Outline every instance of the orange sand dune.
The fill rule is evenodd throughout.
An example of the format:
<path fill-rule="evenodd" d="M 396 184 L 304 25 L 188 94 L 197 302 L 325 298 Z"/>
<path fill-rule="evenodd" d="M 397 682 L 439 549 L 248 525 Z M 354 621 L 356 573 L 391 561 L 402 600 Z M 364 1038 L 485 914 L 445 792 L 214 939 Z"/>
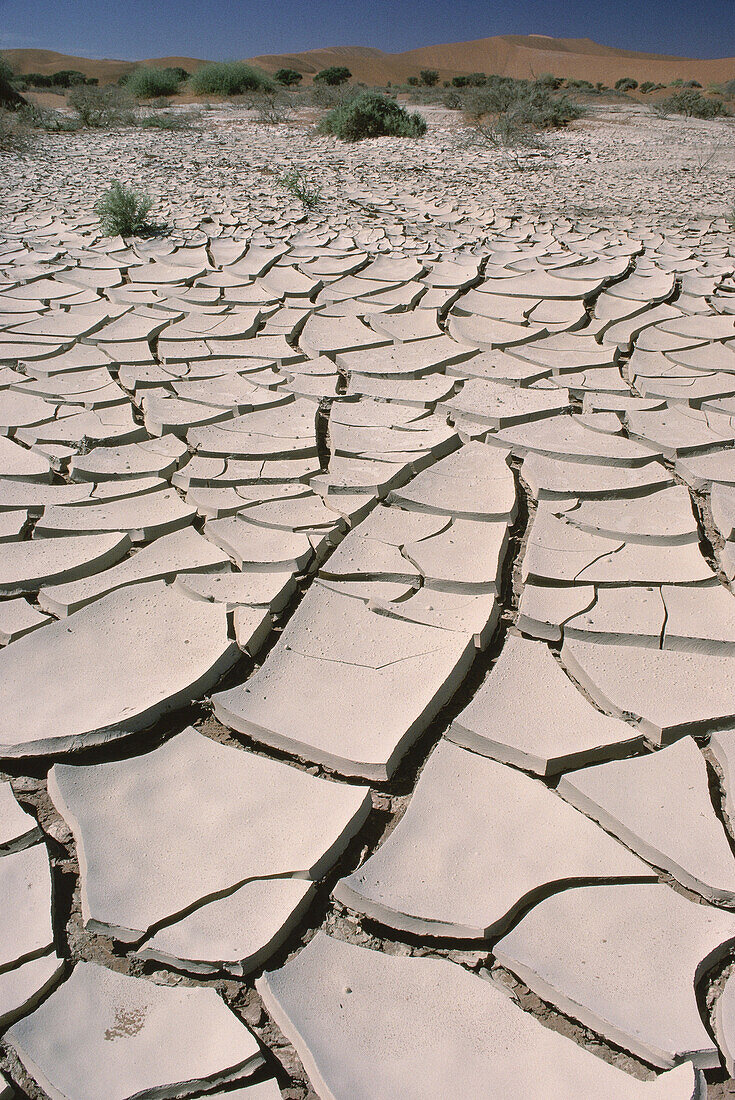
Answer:
<path fill-rule="evenodd" d="M 466 42 L 443 44 L 392 54 L 374 48 L 354 46 L 331 47 L 288 54 L 262 55 L 249 60 L 270 72 L 282 67 L 292 68 L 304 74 L 307 80 L 322 68 L 332 65 L 347 65 L 355 80 L 371 84 L 404 81 L 424 68 L 437 69 L 443 81 L 457 74 L 479 71 L 528 78 L 549 71 L 561 77 L 601 81 L 609 85 L 622 76 L 667 83 L 677 78 L 697 80 L 704 85 L 735 79 L 735 58 L 695 59 L 629 51 L 601 45 L 588 39 L 561 39 L 538 35 L 506 35 Z M 5 50 L 4 55 L 17 72 L 51 73 L 59 69 L 76 69 L 103 82 L 114 81 L 137 65 L 180 66 L 191 72 L 206 63 L 202 59 L 186 57 L 151 58 L 135 62 L 111 59 L 90 59 L 41 50 Z"/>

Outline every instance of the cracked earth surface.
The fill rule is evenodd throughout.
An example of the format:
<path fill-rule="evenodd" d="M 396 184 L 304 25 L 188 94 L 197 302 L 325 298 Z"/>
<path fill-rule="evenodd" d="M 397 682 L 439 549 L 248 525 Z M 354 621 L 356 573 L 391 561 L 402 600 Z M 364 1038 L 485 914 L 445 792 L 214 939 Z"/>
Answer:
<path fill-rule="evenodd" d="M 731 1095 L 735 1043 L 735 603 L 735 241 L 723 217 L 735 147 L 731 124 L 653 120 L 641 109 L 601 111 L 514 172 L 436 111 L 425 142 L 383 139 L 347 148 L 301 126 L 258 127 L 243 110 L 215 109 L 200 132 L 46 136 L 35 154 L 8 162 L 0 237 L 0 880 L 0 1096 L 81 1100 L 221 1096 L 235 1100 L 487 1097 L 719 1098 Z M 113 175 L 152 191 L 170 232 L 150 239 L 101 239 L 90 207 Z M 279 191 L 273 172 L 296 166 L 319 178 L 328 201 L 307 217 Z"/>

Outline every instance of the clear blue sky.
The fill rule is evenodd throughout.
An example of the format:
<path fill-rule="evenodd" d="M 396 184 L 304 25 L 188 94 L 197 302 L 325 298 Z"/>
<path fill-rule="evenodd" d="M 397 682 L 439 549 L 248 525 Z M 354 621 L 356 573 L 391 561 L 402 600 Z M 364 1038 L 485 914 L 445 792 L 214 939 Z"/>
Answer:
<path fill-rule="evenodd" d="M 367 45 L 393 52 L 431 44 L 467 40 L 501 34 L 539 33 L 560 37 L 589 37 L 603 44 L 622 48 L 697 57 L 735 56 L 735 0 L 31 0 L 0 0 L 0 48 L 44 48 L 81 56 L 129 59 L 173 55 L 225 59 L 338 45 Z"/>

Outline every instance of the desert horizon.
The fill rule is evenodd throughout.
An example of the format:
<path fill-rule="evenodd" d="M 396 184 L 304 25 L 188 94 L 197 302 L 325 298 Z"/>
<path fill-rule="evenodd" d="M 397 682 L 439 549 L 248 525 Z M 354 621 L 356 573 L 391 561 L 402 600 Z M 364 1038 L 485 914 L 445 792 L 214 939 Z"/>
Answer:
<path fill-rule="evenodd" d="M 393 54 L 371 46 L 335 46 L 292 52 L 262 54 L 240 59 L 259 66 L 271 73 L 284 66 L 291 67 L 308 79 L 320 70 L 333 64 L 348 65 L 354 80 L 375 85 L 404 81 L 426 67 L 435 68 L 441 81 L 460 74 L 479 71 L 517 78 L 531 78 L 550 72 L 565 79 L 586 79 L 611 84 L 623 77 L 667 83 L 674 79 L 697 80 L 704 84 L 735 79 L 735 57 L 699 58 L 632 51 L 606 46 L 587 38 L 569 39 L 533 34 L 495 36 L 481 39 L 431 45 Z M 131 60 L 89 57 L 33 48 L 16 48 L 0 51 L 16 72 L 33 72 L 49 74 L 59 69 L 75 69 L 102 82 L 113 82 L 140 66 L 179 66 L 193 72 L 213 59 L 190 56 L 163 56 Z"/>

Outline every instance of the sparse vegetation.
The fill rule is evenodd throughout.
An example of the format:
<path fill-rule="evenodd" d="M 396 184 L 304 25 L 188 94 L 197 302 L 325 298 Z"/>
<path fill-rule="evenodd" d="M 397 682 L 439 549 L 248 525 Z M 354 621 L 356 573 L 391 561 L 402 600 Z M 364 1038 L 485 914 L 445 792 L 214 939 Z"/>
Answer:
<path fill-rule="evenodd" d="M 319 128 L 321 132 L 331 134 L 349 142 L 381 136 L 416 137 L 423 135 L 427 128 L 426 122 L 418 112 L 409 113 L 394 100 L 380 93 L 366 91 L 330 112 L 321 122 Z"/>
<path fill-rule="evenodd" d="M 638 82 L 632 78 L 626 77 L 616 80 L 614 87 L 615 91 L 624 93 L 638 89 Z"/>
<path fill-rule="evenodd" d="M 135 120 L 135 102 L 129 94 L 113 85 L 105 86 L 101 88 L 86 85 L 72 88 L 66 98 L 66 102 L 77 114 L 82 125 L 90 127 L 103 128 L 133 124 Z"/>
<path fill-rule="evenodd" d="M 420 77 L 422 84 L 426 87 L 433 87 L 438 84 L 439 74 L 436 70 L 425 69 L 420 71 Z"/>
<path fill-rule="evenodd" d="M 28 123 L 21 112 L 10 110 L 0 107 L 0 153 L 19 153 L 25 151 L 31 143 L 31 132 Z"/>
<path fill-rule="evenodd" d="M 517 126 L 527 126 L 542 130 L 564 127 L 568 122 L 583 116 L 583 109 L 567 96 L 554 94 L 546 87 L 522 81 L 515 81 L 508 78 L 492 78 L 485 87 L 466 94 L 463 105 L 465 111 L 472 122 L 489 117 L 504 117 Z"/>
<path fill-rule="evenodd" d="M 183 79 L 179 74 L 186 70 L 180 69 L 163 69 L 142 67 L 131 72 L 124 86 L 136 99 L 152 99 L 158 97 L 166 97 L 177 94 Z"/>
<path fill-rule="evenodd" d="M 241 62 L 218 62 L 206 65 L 196 71 L 190 79 L 189 86 L 196 95 L 209 95 L 232 96 L 250 92 L 270 90 L 273 86 L 270 77 L 263 71 Z"/>
<path fill-rule="evenodd" d="M 337 86 L 345 83 L 351 78 L 352 74 L 349 69 L 343 66 L 330 66 L 316 73 L 313 80 L 317 83 L 322 83 L 331 86 Z"/>
<path fill-rule="evenodd" d="M 502 115 L 489 121 L 481 119 L 474 120 L 472 128 L 474 140 L 481 144 L 490 146 L 500 152 L 510 167 L 518 171 L 525 169 L 529 165 L 523 156 L 530 152 L 536 152 L 542 149 L 543 145 L 536 130 L 531 126 L 519 122 L 509 115 Z"/>
<path fill-rule="evenodd" d="M 192 112 L 178 110 L 174 111 L 168 110 L 153 114 L 145 115 L 138 121 L 142 129 L 155 129 L 171 131 L 178 131 L 190 128 L 193 120 Z"/>
<path fill-rule="evenodd" d="M 133 102 L 124 90 L 114 85 L 100 88 L 80 86 L 71 89 L 67 98 L 68 103 L 76 113 L 81 125 L 90 128 L 109 128 L 115 126 L 130 124 L 134 121 L 134 115 L 132 110 Z"/>
<path fill-rule="evenodd" d="M 105 192 L 95 205 L 94 210 L 99 218 L 104 235 L 127 237 L 140 234 L 150 228 L 148 217 L 153 204 L 150 197 L 126 187 L 118 181 L 113 181 L 109 190 Z"/>
<path fill-rule="evenodd" d="M 34 104 L 30 104 L 20 110 L 29 126 L 33 129 L 40 130 L 51 133 L 62 132 L 75 132 L 81 128 L 81 123 L 78 117 L 71 116 L 59 110 L 41 107 Z"/>
<path fill-rule="evenodd" d="M 285 93 L 273 90 L 251 95 L 248 100 L 247 107 L 255 112 L 256 121 L 264 124 L 275 125 L 284 122 L 292 108 L 291 97 Z"/>
<path fill-rule="evenodd" d="M 544 73 L 536 77 L 534 82 L 537 86 L 549 89 L 551 91 L 559 90 L 565 81 L 562 78 L 550 73 Z"/>
<path fill-rule="evenodd" d="M 293 171 L 278 177 L 278 182 L 281 187 L 302 203 L 304 209 L 311 211 L 321 203 L 322 197 L 321 189 L 311 184 L 303 172 Z"/>
<path fill-rule="evenodd" d="M 302 81 L 303 75 L 295 70 L 288 68 L 282 68 L 275 71 L 274 78 L 277 83 L 285 87 L 289 87 L 297 85 Z"/>
<path fill-rule="evenodd" d="M 683 89 L 664 99 L 657 105 L 660 113 L 672 113 L 700 119 L 712 119 L 726 116 L 728 112 L 723 100 L 718 98 L 709 98 L 703 95 L 695 89 Z"/>

